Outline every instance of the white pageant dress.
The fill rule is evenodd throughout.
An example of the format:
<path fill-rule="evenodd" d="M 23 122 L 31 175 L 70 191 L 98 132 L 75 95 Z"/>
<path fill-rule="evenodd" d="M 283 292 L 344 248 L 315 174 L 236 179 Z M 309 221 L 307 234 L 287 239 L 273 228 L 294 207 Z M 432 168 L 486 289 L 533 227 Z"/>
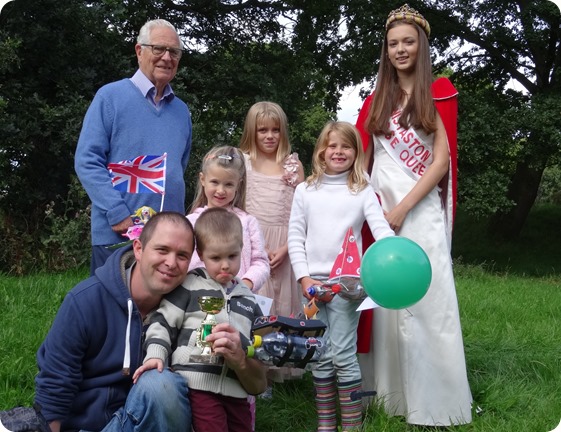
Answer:
<path fill-rule="evenodd" d="M 426 296 L 416 304 L 404 310 L 375 309 L 370 353 L 359 355 L 363 381 L 363 388 L 368 390 L 374 389 L 390 415 L 405 416 L 407 422 L 412 424 L 444 426 L 471 422 L 471 393 L 468 384 L 461 327 L 450 252 L 446 235 L 445 214 L 437 187 L 409 212 L 398 235 L 411 239 L 420 245 L 428 255 L 432 266 L 432 281 Z M 417 183 L 397 165 L 375 136 L 375 144 L 372 177 L 373 186 L 381 198 L 383 209 L 387 211 L 395 207 Z M 418 132 L 425 146 L 432 149 L 434 136 Z"/>

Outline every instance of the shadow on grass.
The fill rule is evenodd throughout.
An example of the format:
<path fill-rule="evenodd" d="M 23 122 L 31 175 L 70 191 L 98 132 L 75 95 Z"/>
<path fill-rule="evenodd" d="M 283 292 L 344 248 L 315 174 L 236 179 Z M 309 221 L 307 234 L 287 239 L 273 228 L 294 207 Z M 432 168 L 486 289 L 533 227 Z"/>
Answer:
<path fill-rule="evenodd" d="M 466 214 L 459 210 L 455 224 L 452 255 L 455 261 L 463 264 L 482 265 L 489 271 L 496 273 L 509 273 L 522 276 L 534 276 L 541 277 L 561 274 L 561 262 L 558 257 L 561 249 L 561 230 L 559 226 L 561 219 L 561 206 L 543 205 L 534 207 L 518 239 L 506 242 L 500 242 L 494 239 L 487 230 L 487 220 L 475 218 Z"/>

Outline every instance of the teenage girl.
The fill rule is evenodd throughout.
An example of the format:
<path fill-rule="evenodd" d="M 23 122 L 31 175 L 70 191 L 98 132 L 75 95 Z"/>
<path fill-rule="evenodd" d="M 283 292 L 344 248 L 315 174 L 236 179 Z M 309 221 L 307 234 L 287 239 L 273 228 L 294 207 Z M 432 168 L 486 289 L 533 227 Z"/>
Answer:
<path fill-rule="evenodd" d="M 288 243 L 290 257 L 296 277 L 300 283 L 304 296 L 310 299 L 307 289 L 313 285 L 320 285 L 328 278 L 336 258 L 339 253 L 347 231 L 351 227 L 354 232 L 359 250 L 361 250 L 361 229 L 366 219 L 374 238 L 379 239 L 394 235 L 386 220 L 363 167 L 364 156 L 360 135 L 352 124 L 345 122 L 329 122 L 323 129 L 317 141 L 313 156 L 313 173 L 296 188 L 289 225 Z M 318 303 L 319 311 L 317 317 L 327 325 L 325 336 L 328 346 L 326 352 L 312 371 L 316 395 L 316 406 L 318 417 L 318 431 L 337 431 L 336 404 L 338 394 L 343 432 L 362 425 L 362 404 L 360 398 L 354 402 L 350 396 L 352 392 L 361 390 L 361 374 L 356 354 L 356 336 L 359 314 L 356 310 L 360 303 L 335 296 L 329 303 Z"/>
<path fill-rule="evenodd" d="M 253 292 L 258 292 L 269 276 L 269 262 L 264 247 L 263 237 L 257 219 L 245 211 L 246 181 L 246 173 L 244 157 L 240 150 L 231 146 L 219 146 L 211 149 L 205 156 L 203 160 L 196 193 L 190 212 L 187 217 L 194 227 L 198 218 L 207 208 L 224 207 L 235 213 L 240 218 L 243 228 L 243 244 L 241 265 L 238 275 Z M 199 267 L 205 267 L 195 250 L 188 270 Z"/>
<path fill-rule="evenodd" d="M 404 310 L 375 309 L 374 313 L 372 351 L 360 358 L 365 384 L 376 390 L 388 414 L 405 416 L 407 423 L 430 426 L 445 426 L 469 423 L 471 419 L 471 395 L 467 378 L 461 328 L 450 253 L 450 242 L 454 203 L 455 176 L 457 92 L 447 78 L 440 78 L 433 83 L 429 45 L 430 25 L 418 11 L 405 5 L 390 13 L 387 20 L 375 94 L 367 99 L 359 116 L 357 126 L 361 131 L 369 165 L 373 164 L 372 183 L 379 196 L 389 224 L 401 236 L 412 239 L 424 249 L 432 264 L 432 280 L 427 295 L 416 304 Z"/>

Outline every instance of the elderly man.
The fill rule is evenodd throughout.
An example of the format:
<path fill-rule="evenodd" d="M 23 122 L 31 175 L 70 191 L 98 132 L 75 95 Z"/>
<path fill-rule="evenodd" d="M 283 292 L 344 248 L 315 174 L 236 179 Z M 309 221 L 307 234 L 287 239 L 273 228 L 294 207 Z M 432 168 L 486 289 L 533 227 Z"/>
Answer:
<path fill-rule="evenodd" d="M 184 212 L 185 189 L 184 176 L 191 149 L 192 128 L 190 112 L 186 104 L 174 95 L 169 83 L 175 76 L 182 53 L 182 44 L 175 28 L 167 21 L 158 19 L 146 23 L 140 30 L 135 47 L 139 68 L 132 78 L 128 78 L 105 85 L 96 94 L 85 116 L 75 155 L 75 170 L 92 202 L 91 221 L 92 251 L 91 274 L 104 263 L 114 249 L 106 247 L 127 240 L 123 236 L 133 224 L 132 215 L 144 207 L 151 208 L 153 212 L 164 210 Z"/>
<path fill-rule="evenodd" d="M 163 296 L 178 287 L 186 276 L 194 247 L 193 227 L 181 212 L 161 212 L 152 217 L 145 226 L 140 237 L 134 240 L 132 247 L 121 248 L 109 257 L 105 264 L 96 271 L 96 275 L 80 283 L 69 292 L 59 310 L 48 334 L 37 354 L 39 372 L 36 378 L 36 402 L 53 432 L 66 431 L 103 431 L 185 432 L 190 430 L 191 414 L 186 383 L 182 377 L 168 370 L 147 372 L 134 386 L 132 379 L 135 370 L 142 364 L 144 329 L 153 311 L 157 309 Z"/>

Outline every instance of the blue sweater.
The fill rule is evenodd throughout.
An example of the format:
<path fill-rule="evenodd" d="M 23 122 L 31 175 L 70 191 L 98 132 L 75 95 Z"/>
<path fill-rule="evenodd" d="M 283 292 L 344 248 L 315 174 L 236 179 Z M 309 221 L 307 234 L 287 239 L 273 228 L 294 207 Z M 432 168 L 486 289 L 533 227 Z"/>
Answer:
<path fill-rule="evenodd" d="M 92 245 L 108 245 L 126 241 L 124 237 L 112 231 L 111 226 L 117 224 L 143 206 L 150 206 L 156 211 L 160 210 L 162 195 L 155 193 L 122 193 L 113 188 L 110 174 L 107 167 L 109 163 L 132 159 L 142 155 L 161 155 L 167 152 L 167 161 L 164 203 L 163 209 L 185 213 L 185 189 L 184 176 L 191 148 L 192 129 L 190 112 L 186 104 L 173 95 L 159 111 L 146 99 L 130 79 L 124 79 L 104 86 L 96 94 L 85 116 L 75 155 L 75 170 L 92 202 L 91 217 Z"/>
<path fill-rule="evenodd" d="M 120 249 L 110 256 L 104 265 L 96 270 L 96 275 L 80 283 L 69 292 L 59 310 L 48 334 L 37 353 L 39 372 L 36 378 L 36 392 L 35 401 L 39 404 L 47 421 L 62 420 L 62 430 L 101 430 L 109 421 L 113 413 L 123 406 L 132 383 L 132 375 L 143 360 L 142 339 L 143 325 L 140 313 L 133 303 L 130 340 L 131 355 L 130 376 L 122 375 L 128 314 L 127 301 L 130 297 L 125 281 L 125 267 L 129 267 L 135 260 L 129 247 Z"/>

